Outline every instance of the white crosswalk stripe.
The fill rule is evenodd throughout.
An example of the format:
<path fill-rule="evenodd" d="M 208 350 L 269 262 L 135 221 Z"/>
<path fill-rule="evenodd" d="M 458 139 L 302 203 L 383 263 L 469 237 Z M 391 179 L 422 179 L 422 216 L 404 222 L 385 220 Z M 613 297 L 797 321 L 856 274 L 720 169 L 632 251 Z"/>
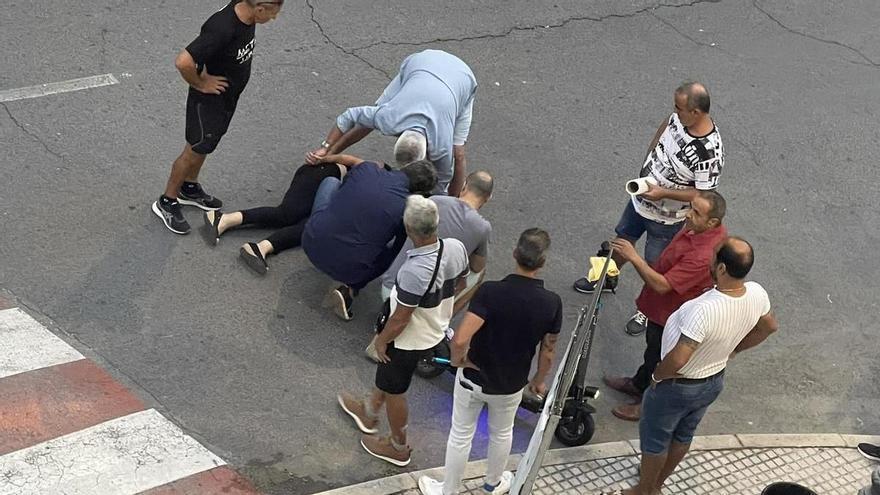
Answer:
<path fill-rule="evenodd" d="M 0 311 L 0 378 L 37 369 L 83 359 L 81 354 L 51 332 L 25 312 L 17 308 Z"/>
<path fill-rule="evenodd" d="M 156 411 L 151 409 L 105 422 L 89 428 L 10 453 L 0 457 L 0 495 L 132 495 L 225 464 L 223 460 L 209 451 Z"/>

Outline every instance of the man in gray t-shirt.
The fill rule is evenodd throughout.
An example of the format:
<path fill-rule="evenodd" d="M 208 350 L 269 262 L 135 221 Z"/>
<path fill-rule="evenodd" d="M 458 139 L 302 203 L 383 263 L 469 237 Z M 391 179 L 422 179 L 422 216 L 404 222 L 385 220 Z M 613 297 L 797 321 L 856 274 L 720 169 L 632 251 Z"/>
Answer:
<path fill-rule="evenodd" d="M 439 195 L 430 197 L 438 207 L 440 218 L 438 232 L 439 238 L 452 238 L 463 242 L 468 255 L 470 272 L 465 288 L 455 301 L 454 312 L 456 312 L 468 302 L 482 280 L 485 268 L 491 231 L 491 225 L 478 211 L 491 197 L 494 181 L 490 173 L 479 171 L 468 175 L 462 194 L 458 198 Z M 407 258 L 407 252 L 413 248 L 412 241 L 408 239 L 389 268 L 381 277 L 383 301 L 388 299 L 397 279 L 398 272 Z"/>

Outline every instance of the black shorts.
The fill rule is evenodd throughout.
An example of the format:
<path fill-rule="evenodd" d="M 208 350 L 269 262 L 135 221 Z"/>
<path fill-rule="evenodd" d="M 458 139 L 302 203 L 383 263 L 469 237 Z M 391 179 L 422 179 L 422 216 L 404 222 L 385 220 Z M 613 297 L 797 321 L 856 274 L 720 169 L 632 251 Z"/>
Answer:
<path fill-rule="evenodd" d="M 409 387 L 418 362 L 428 353 L 428 350 L 401 350 L 394 347 L 393 342 L 389 344 L 386 352 L 390 359 L 389 363 L 379 363 L 377 369 L 375 379 L 375 386 L 380 390 L 388 394 L 397 395 L 405 393 Z"/>
<path fill-rule="evenodd" d="M 236 108 L 238 98 L 221 95 L 207 95 L 191 90 L 188 95 L 186 110 L 186 140 L 191 146 L 194 152 L 201 154 L 208 154 L 214 151 L 227 130 Z"/>

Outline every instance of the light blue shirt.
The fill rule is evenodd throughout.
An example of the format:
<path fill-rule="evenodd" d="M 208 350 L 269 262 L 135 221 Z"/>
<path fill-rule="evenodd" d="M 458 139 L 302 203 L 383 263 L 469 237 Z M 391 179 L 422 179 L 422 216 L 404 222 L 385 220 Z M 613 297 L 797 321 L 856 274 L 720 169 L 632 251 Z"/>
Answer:
<path fill-rule="evenodd" d="M 375 105 L 349 108 L 336 118 L 337 127 L 344 133 L 356 125 L 378 130 L 384 134 L 396 136 L 409 129 L 417 130 L 426 136 L 428 159 L 434 163 L 438 176 L 438 188 L 445 190 L 453 176 L 454 166 L 452 150 L 453 145 L 464 145 L 469 133 L 477 82 L 473 73 L 466 63 L 454 55 L 438 50 L 426 50 L 408 56 L 401 65 L 399 73 L 388 85 Z"/>

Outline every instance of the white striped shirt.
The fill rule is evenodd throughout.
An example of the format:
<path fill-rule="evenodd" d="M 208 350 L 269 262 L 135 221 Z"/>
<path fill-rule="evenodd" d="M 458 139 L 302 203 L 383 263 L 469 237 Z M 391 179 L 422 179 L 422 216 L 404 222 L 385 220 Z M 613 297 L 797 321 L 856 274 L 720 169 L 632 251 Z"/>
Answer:
<path fill-rule="evenodd" d="M 770 302 L 766 291 L 757 282 L 745 282 L 746 293 L 739 297 L 732 297 L 714 288 L 700 296 L 683 304 L 679 309 L 670 316 L 664 329 L 662 340 L 661 359 L 665 357 L 677 344 L 681 335 L 701 343 L 689 360 L 678 372 L 682 377 L 695 379 L 709 377 L 723 370 L 731 353 L 742 340 L 755 326 L 760 318 L 770 312 Z"/>

